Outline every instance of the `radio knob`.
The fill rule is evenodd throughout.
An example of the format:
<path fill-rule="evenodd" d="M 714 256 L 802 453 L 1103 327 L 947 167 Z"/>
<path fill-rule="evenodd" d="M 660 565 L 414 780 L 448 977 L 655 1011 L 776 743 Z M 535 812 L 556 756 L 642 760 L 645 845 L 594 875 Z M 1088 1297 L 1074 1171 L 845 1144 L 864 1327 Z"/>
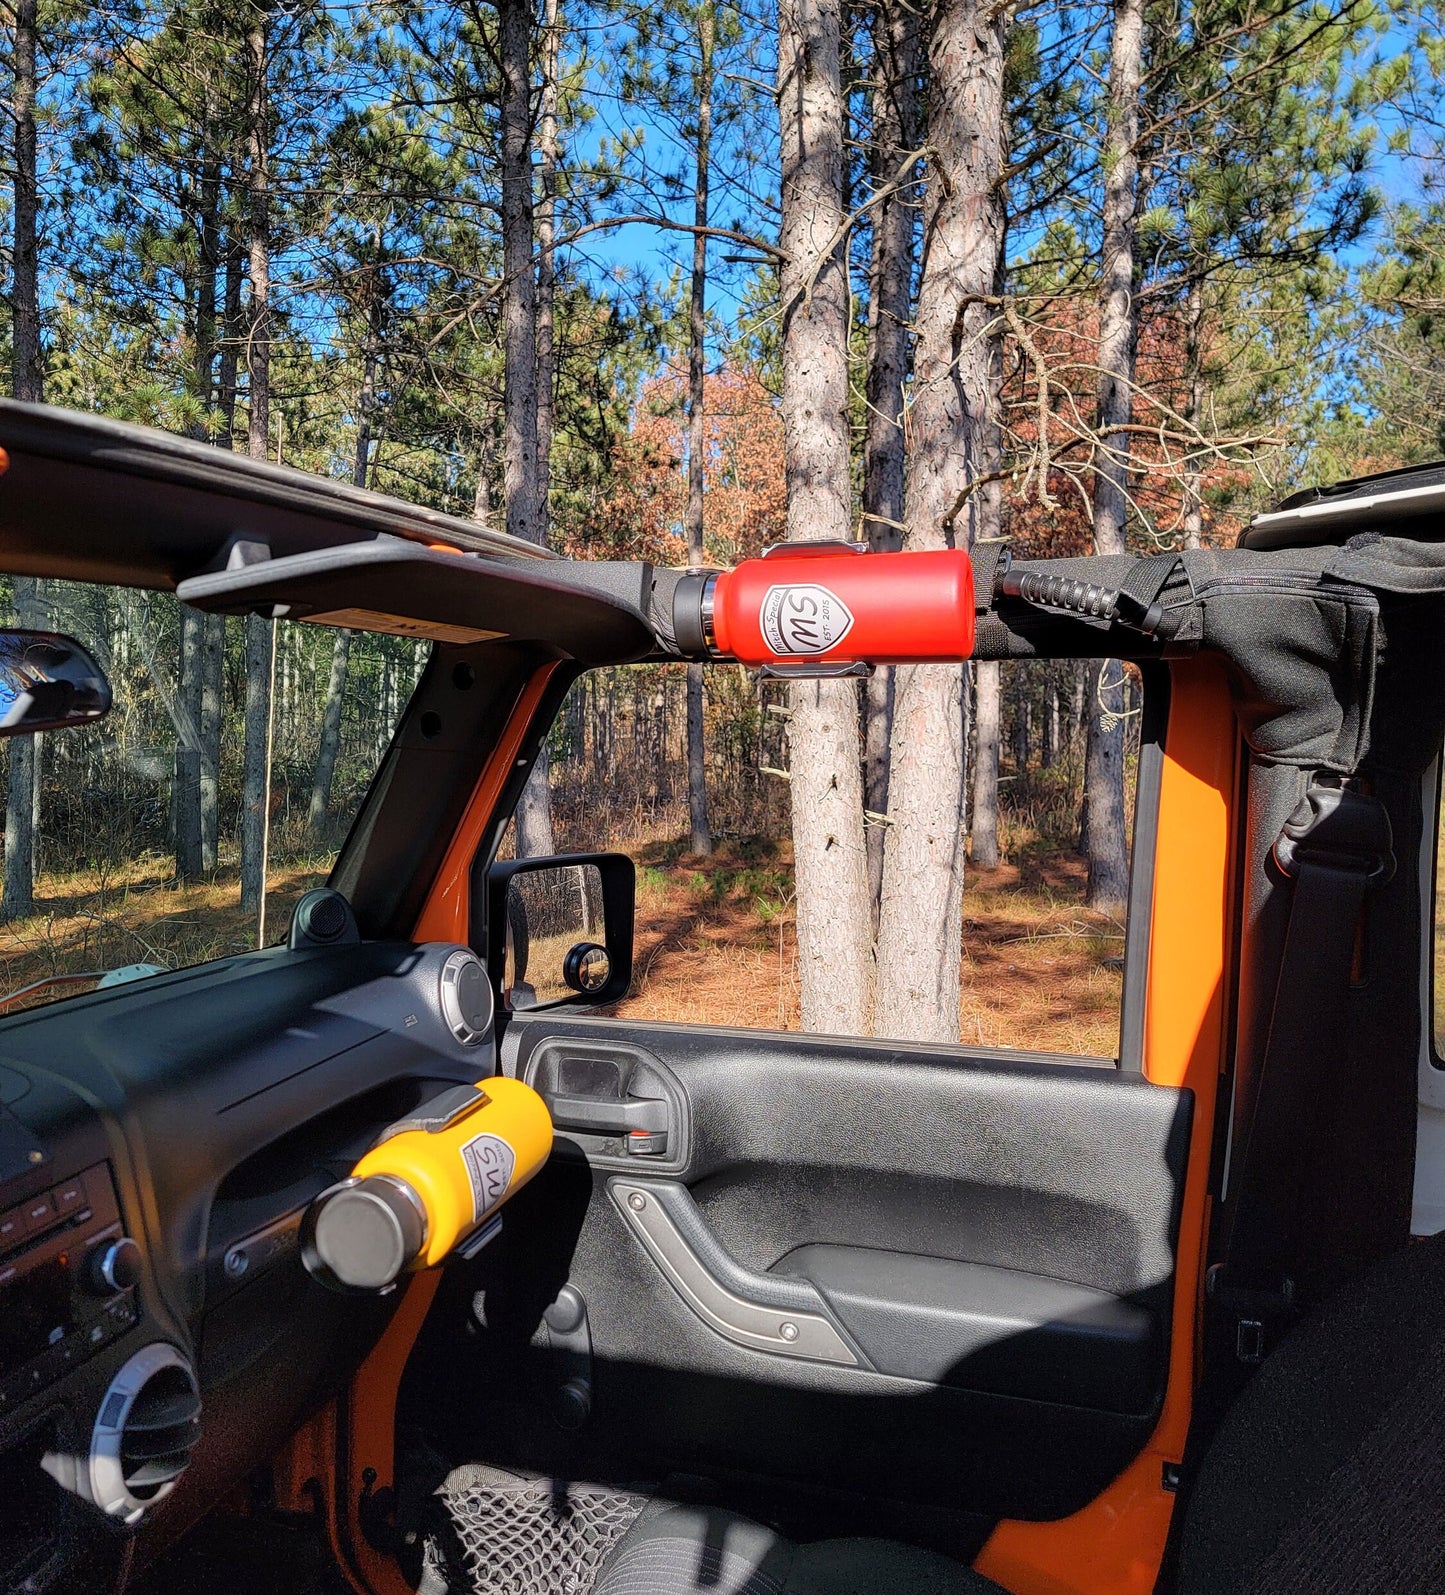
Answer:
<path fill-rule="evenodd" d="M 98 1246 L 87 1261 L 87 1284 L 96 1295 L 109 1296 L 134 1287 L 140 1281 L 142 1257 L 141 1249 L 136 1240 L 123 1236 Z"/>

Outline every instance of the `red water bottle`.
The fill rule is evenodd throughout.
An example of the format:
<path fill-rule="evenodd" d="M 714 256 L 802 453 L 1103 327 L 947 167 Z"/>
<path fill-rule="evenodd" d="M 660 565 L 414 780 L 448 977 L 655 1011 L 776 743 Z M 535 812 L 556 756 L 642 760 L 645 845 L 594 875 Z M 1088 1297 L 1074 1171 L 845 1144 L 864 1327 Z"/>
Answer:
<path fill-rule="evenodd" d="M 839 543 L 792 543 L 779 545 L 760 558 L 743 561 L 731 571 L 689 575 L 677 584 L 673 608 L 674 630 L 680 649 L 690 656 L 734 659 L 753 667 L 788 668 L 963 661 L 974 647 L 975 610 L 972 565 L 962 550 L 874 553 Z"/>

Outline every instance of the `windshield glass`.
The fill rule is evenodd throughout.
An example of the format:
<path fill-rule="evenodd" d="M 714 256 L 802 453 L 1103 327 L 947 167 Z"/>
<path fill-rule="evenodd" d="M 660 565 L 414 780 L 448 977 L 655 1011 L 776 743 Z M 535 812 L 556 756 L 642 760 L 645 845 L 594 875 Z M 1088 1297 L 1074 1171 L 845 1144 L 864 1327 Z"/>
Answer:
<path fill-rule="evenodd" d="M 95 727 L 0 741 L 5 781 L 4 896 L 0 914 L 0 1013 L 49 1002 L 109 983 L 224 957 L 282 939 L 298 896 L 325 881 L 425 663 L 429 642 L 264 620 L 204 616 L 167 595 L 122 587 L 6 578 L 3 607 L 12 623 L 67 631 L 88 647 L 111 680 L 115 706 Z"/>

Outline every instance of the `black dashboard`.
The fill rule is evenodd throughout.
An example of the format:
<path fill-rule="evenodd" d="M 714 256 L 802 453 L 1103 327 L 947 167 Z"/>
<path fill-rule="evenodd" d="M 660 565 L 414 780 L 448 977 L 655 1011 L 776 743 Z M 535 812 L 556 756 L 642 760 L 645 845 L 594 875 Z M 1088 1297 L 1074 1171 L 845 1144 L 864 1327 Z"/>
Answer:
<path fill-rule="evenodd" d="M 0 1021 L 0 1590 L 113 1589 L 127 1564 L 141 1565 L 273 1453 L 308 1415 L 344 1386 L 385 1326 L 396 1296 L 341 1295 L 319 1286 L 301 1265 L 301 1219 L 317 1195 L 346 1176 L 380 1131 L 449 1085 L 473 1082 L 495 1072 L 490 1014 L 457 1014 L 457 967 L 472 956 L 456 946 L 374 942 L 327 948 L 276 948 L 95 992 Z"/>

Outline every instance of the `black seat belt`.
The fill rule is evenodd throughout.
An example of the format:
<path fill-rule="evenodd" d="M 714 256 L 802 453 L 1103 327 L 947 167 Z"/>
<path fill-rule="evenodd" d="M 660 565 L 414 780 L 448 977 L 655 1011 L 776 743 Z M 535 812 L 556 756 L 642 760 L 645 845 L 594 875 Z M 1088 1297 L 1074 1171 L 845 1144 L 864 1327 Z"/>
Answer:
<path fill-rule="evenodd" d="M 1276 865 L 1293 883 L 1289 920 L 1250 1126 L 1233 1174 L 1229 1203 L 1236 1215 L 1223 1262 L 1210 1271 L 1209 1294 L 1234 1320 L 1234 1356 L 1246 1366 L 1261 1361 L 1293 1316 L 1295 1268 L 1327 1236 L 1328 1224 L 1309 1204 L 1310 1179 L 1323 1133 L 1348 1093 L 1349 1004 L 1360 915 L 1369 892 L 1388 881 L 1395 870 L 1389 816 L 1379 800 L 1337 778 L 1316 776 L 1272 849 Z"/>

